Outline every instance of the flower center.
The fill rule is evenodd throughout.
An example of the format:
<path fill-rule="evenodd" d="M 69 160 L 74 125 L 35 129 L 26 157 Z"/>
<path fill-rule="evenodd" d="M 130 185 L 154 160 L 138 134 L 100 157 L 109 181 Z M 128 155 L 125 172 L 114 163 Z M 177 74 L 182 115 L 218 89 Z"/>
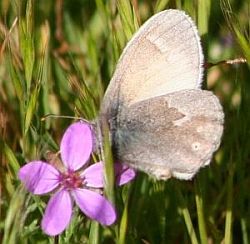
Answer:
<path fill-rule="evenodd" d="M 73 189 L 81 187 L 83 183 L 83 179 L 75 172 L 70 170 L 68 170 L 68 172 L 61 173 L 60 176 L 60 181 L 61 185 L 65 187 L 65 188 L 69 190 L 69 189 Z"/>

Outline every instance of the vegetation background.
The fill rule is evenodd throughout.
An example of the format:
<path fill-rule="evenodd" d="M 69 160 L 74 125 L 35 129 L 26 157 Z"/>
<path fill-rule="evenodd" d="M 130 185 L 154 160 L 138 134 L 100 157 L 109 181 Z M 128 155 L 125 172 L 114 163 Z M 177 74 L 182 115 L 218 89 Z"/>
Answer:
<path fill-rule="evenodd" d="M 144 0 L 94 0 L 45 0 L 41 1 L 29 0 L 0 0 L 0 7 L 0 236 L 0 242 L 5 244 L 22 243 L 201 243 L 250 243 L 250 109 L 250 41 L 250 0 L 244 0 L 192 0 Z M 210 166 L 205 168 L 191 181 L 180 181 L 173 179 L 166 182 L 155 181 L 141 173 L 132 184 L 116 190 L 115 195 L 119 218 L 116 225 L 105 228 L 89 220 L 76 209 L 75 216 L 68 229 L 62 235 L 52 238 L 44 235 L 40 228 L 40 222 L 48 197 L 39 197 L 28 194 L 19 183 L 17 176 L 18 169 L 29 160 L 48 157 L 48 152 L 57 152 L 59 142 L 64 130 L 73 120 L 49 118 L 41 122 L 43 115 L 50 114 L 79 116 L 91 120 L 97 117 L 99 106 L 120 54 L 126 43 L 142 23 L 155 13 L 168 8 L 184 9 L 196 21 L 201 37 L 207 62 L 212 62 L 241 57 L 246 59 L 248 64 L 218 65 L 207 69 L 206 86 L 218 95 L 225 111 L 225 129 L 222 143 Z"/>

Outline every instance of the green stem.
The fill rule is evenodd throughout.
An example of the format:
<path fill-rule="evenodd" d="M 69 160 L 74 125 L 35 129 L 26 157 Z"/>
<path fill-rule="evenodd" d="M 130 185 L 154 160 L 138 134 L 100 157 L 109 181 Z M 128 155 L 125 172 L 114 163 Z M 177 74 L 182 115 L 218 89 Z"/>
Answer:
<path fill-rule="evenodd" d="M 89 238 L 89 243 L 96 244 L 100 243 L 99 236 L 99 232 L 100 226 L 98 222 L 94 221 L 92 221 L 91 224 Z"/>
<path fill-rule="evenodd" d="M 229 176 L 227 184 L 227 206 L 226 213 L 225 228 L 224 243 L 227 244 L 231 244 L 232 242 L 232 216 L 233 198 L 233 179 L 234 171 L 232 166 L 229 173 Z"/>
<path fill-rule="evenodd" d="M 104 118 L 100 120 L 101 124 L 98 125 L 97 129 L 99 130 L 98 133 L 99 135 L 103 135 L 103 144 L 102 157 L 105 163 L 104 173 L 105 185 L 105 193 L 108 199 L 114 204 L 115 204 L 115 195 L 114 186 L 115 180 L 114 171 L 113 158 L 111 146 L 109 139 L 110 138 L 109 129 L 107 121 Z"/>
<path fill-rule="evenodd" d="M 247 226 L 247 222 L 246 218 L 241 218 L 241 225 L 242 233 L 243 239 L 242 237 L 243 241 L 243 244 L 245 244 L 249 243 L 248 235 Z"/>
<path fill-rule="evenodd" d="M 197 236 L 196 235 L 192 222 L 190 214 L 186 204 L 186 202 L 178 186 L 176 188 L 177 192 L 177 196 L 180 203 L 180 210 L 183 216 L 187 229 L 190 239 L 192 244 L 198 244 Z"/>
<path fill-rule="evenodd" d="M 201 189 L 200 181 L 200 177 L 198 176 L 195 181 L 195 198 L 197 211 L 198 221 L 199 230 L 200 238 L 202 244 L 207 244 L 208 242 L 206 227 L 204 215 L 204 211 L 202 194 Z"/>
<path fill-rule="evenodd" d="M 127 201 L 126 201 L 122 216 L 119 230 L 118 244 L 125 244 L 126 242 L 126 236 L 128 224 L 128 202 L 129 202 L 127 198 Z"/>

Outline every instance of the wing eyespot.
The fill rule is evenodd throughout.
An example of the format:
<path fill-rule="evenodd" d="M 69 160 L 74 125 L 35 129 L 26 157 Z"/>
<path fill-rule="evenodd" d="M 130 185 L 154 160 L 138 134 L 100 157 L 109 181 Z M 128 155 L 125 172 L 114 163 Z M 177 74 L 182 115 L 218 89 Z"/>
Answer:
<path fill-rule="evenodd" d="M 200 150 L 201 146 L 202 145 L 198 142 L 196 142 L 192 143 L 191 147 L 192 145 L 192 150 L 195 151 L 196 151 Z"/>

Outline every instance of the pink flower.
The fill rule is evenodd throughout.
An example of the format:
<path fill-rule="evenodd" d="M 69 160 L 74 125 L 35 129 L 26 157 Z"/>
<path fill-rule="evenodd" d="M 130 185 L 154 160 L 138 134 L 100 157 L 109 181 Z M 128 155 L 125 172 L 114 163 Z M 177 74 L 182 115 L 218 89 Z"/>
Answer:
<path fill-rule="evenodd" d="M 116 213 L 112 204 L 103 196 L 99 193 L 98 188 L 103 188 L 103 163 L 101 162 L 92 165 L 81 172 L 77 172 L 82 166 L 86 164 L 91 154 L 93 141 L 91 129 L 88 124 L 81 122 L 77 122 L 68 127 L 63 136 L 60 147 L 61 157 L 66 170 L 62 172 L 46 162 L 40 161 L 32 161 L 21 168 L 19 172 L 19 177 L 29 192 L 39 195 L 45 194 L 54 190 L 57 190 L 50 199 L 46 208 L 42 221 L 42 228 L 45 233 L 52 236 L 60 234 L 69 225 L 72 215 L 73 199 L 84 214 L 104 225 L 110 225 L 114 223 L 116 219 Z M 126 184 L 135 177 L 135 172 L 131 169 L 124 165 L 116 163 L 115 166 L 115 172 L 118 185 Z"/>

